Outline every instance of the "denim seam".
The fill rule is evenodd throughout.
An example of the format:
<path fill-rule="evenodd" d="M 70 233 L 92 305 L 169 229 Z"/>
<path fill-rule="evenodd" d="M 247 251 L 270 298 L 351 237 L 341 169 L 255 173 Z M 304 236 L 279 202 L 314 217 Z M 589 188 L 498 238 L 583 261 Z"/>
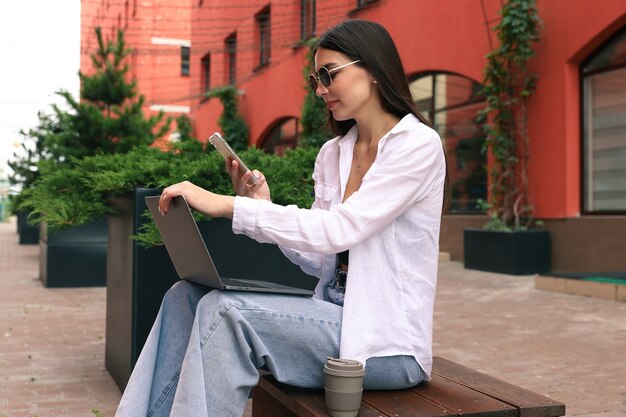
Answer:
<path fill-rule="evenodd" d="M 154 415 L 158 410 L 165 400 L 167 396 L 173 387 L 177 386 L 178 380 L 180 376 L 180 370 L 175 373 L 175 374 L 171 379 L 169 384 L 164 388 L 161 394 L 157 400 L 156 400 L 154 405 L 151 410 L 148 411 L 147 417 Z"/>

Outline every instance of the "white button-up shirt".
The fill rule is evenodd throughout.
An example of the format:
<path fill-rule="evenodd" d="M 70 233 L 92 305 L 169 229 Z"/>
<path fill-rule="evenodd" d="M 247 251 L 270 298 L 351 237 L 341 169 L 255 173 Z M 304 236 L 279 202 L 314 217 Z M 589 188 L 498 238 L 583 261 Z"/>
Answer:
<path fill-rule="evenodd" d="M 236 197 L 232 224 L 234 233 L 244 233 L 260 242 L 271 242 L 281 245 L 283 252 L 306 272 L 320 278 L 314 297 L 329 300 L 328 287 L 334 277 L 336 254 L 350 249 L 350 262 L 343 311 L 340 347 L 340 356 L 365 362 L 370 357 L 412 355 L 426 373 L 429 381 L 432 367 L 432 326 L 439 251 L 438 247 L 445 174 L 445 161 L 441 140 L 436 132 L 422 123 L 413 115 L 407 115 L 379 141 L 376 159 L 364 177 L 360 188 L 342 203 L 352 163 L 353 149 L 358 133 L 356 125 L 345 135 L 326 142 L 318 154 L 313 175 L 315 183 L 315 200 L 311 209 L 302 209 L 295 206 L 280 206 L 264 200 Z"/>

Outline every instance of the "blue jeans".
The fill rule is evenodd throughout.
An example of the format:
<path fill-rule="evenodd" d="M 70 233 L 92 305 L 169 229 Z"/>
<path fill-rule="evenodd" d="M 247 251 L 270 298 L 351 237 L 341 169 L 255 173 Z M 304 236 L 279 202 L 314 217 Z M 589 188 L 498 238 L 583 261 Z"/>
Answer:
<path fill-rule="evenodd" d="M 342 307 L 328 302 L 307 297 L 245 292 L 210 290 L 206 287 L 181 281 L 171 288 L 164 298 L 159 313 L 122 397 L 116 416 L 192 416 L 241 417 L 251 389 L 257 384 L 259 377 L 258 369 L 267 369 L 279 381 L 296 386 L 312 388 L 324 388 L 323 367 L 328 356 L 338 357 Z M 422 378 L 422 370 L 412 356 L 394 356 L 369 359 L 366 363 L 366 374 L 363 386 L 367 389 L 393 389 L 406 388 L 418 384 Z"/>

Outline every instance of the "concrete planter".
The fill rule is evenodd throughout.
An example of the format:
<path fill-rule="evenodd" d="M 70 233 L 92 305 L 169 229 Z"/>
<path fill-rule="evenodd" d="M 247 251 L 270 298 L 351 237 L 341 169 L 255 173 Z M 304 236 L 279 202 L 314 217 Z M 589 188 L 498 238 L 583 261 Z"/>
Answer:
<path fill-rule="evenodd" d="M 106 285 L 107 230 L 107 222 L 105 217 L 92 222 L 47 234 L 45 223 L 41 225 L 41 237 L 39 241 L 40 249 L 40 279 L 45 287 L 93 287 Z"/>
<path fill-rule="evenodd" d="M 39 244 L 39 226 L 34 226 L 28 223 L 28 213 L 22 212 L 17 212 L 17 231 L 19 238 L 19 244 Z"/>
<path fill-rule="evenodd" d="M 550 271 L 551 259 L 551 247 L 549 230 L 529 230 L 508 232 L 477 229 L 464 229 L 464 260 L 466 268 L 471 269 L 517 275 L 525 275 L 537 273 L 546 273 Z"/>

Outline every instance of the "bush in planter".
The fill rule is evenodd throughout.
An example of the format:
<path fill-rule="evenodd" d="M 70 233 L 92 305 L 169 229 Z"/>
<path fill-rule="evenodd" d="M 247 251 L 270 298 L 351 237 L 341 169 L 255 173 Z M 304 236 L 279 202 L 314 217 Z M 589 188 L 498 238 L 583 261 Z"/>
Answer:
<path fill-rule="evenodd" d="M 52 105 L 52 114 L 40 118 L 40 125 L 28 133 L 39 141 L 35 157 L 34 172 L 45 182 L 67 184 L 70 179 L 74 187 L 83 179 L 71 171 L 62 171 L 67 178 L 55 177 L 57 168 L 69 167 L 89 155 L 126 152 L 137 146 L 148 146 L 169 130 L 169 120 L 164 120 L 164 113 L 146 118 L 142 109 L 144 98 L 138 92 L 134 81 L 128 81 L 128 67 L 127 58 L 130 52 L 126 47 L 122 31 L 118 31 L 116 40 L 105 41 L 98 27 L 96 33 L 99 48 L 91 55 L 94 71 L 88 74 L 78 73 L 81 80 L 80 101 L 73 97 L 66 91 L 56 93 L 64 98 L 67 110 Z M 21 185 L 24 192 L 23 200 L 16 206 L 27 213 L 32 223 L 44 223 L 50 221 L 51 225 L 43 225 L 41 237 L 33 243 L 40 243 L 40 278 L 46 286 L 100 286 L 106 283 L 106 266 L 107 236 L 106 219 L 100 219 L 83 210 L 81 216 L 93 220 L 92 225 L 85 225 L 58 234 L 52 233 L 59 228 L 59 223 L 65 221 L 65 226 L 86 223 L 82 220 L 68 221 L 67 205 L 61 200 L 51 199 L 48 204 L 37 204 L 30 199 L 40 191 L 31 191 L 31 184 L 23 179 Z M 91 191 L 78 188 L 73 194 L 84 198 L 91 197 Z M 91 207 L 92 212 L 106 214 L 103 210 Z M 51 179 L 42 179 L 51 174 Z"/>
<path fill-rule="evenodd" d="M 488 107 L 479 113 L 479 120 L 485 123 L 486 140 L 483 150 L 489 152 L 491 157 L 489 175 L 489 203 L 483 202 L 489 217 L 483 229 L 465 229 L 464 234 L 464 254 L 465 266 L 469 268 L 520 275 L 541 272 L 548 272 L 550 268 L 550 240 L 548 231 L 526 230 L 533 223 L 533 210 L 528 191 L 528 179 L 527 175 L 529 154 L 528 117 L 528 101 L 535 88 L 536 76 L 529 72 L 528 62 L 533 55 L 533 44 L 539 40 L 540 20 L 537 13 L 535 0 L 508 0 L 503 6 L 501 12 L 502 19 L 495 29 L 498 35 L 499 46 L 487 56 L 483 93 L 486 97 Z"/>
<path fill-rule="evenodd" d="M 39 164 L 43 164 L 45 160 L 49 158 L 49 152 L 46 152 L 45 139 L 49 132 L 53 132 L 60 128 L 58 122 L 50 116 L 38 111 L 39 125 L 26 131 L 20 129 L 20 135 L 23 137 L 21 146 L 7 163 L 13 172 L 9 177 L 9 183 L 10 187 L 19 190 L 27 188 L 31 186 L 39 176 L 40 172 L 38 166 Z M 17 209 L 23 197 L 19 193 L 10 195 L 11 210 L 17 217 L 17 225 L 20 244 L 39 244 L 39 227 L 31 224 L 28 220 L 28 213 Z"/>
<path fill-rule="evenodd" d="M 170 152 L 151 147 L 138 147 L 125 154 L 106 154 L 88 157 L 74 161 L 73 166 L 63 167 L 42 177 L 29 189 L 25 191 L 24 201 L 21 206 L 41 215 L 50 230 L 58 230 L 69 226 L 82 224 L 114 211 L 110 198 L 132 192 L 137 187 L 162 188 L 177 182 L 188 180 L 202 187 L 218 193 L 233 194 L 230 178 L 225 171 L 224 160 L 218 152 L 195 140 L 173 144 Z M 309 207 L 313 201 L 312 180 L 311 176 L 317 149 L 305 147 L 290 150 L 282 157 L 266 154 L 255 148 L 249 148 L 239 154 L 248 165 L 263 172 L 271 188 L 273 202 L 284 205 L 293 204 L 303 207 Z M 145 238 L 147 244 L 151 238 Z"/>
<path fill-rule="evenodd" d="M 26 192 L 38 177 L 52 176 L 45 180 L 53 186 L 58 182 L 65 182 L 57 173 L 57 169 L 62 169 L 63 174 L 71 177 L 74 185 L 79 179 L 71 167 L 85 157 L 100 154 L 111 154 L 130 151 L 137 146 L 148 146 L 165 134 L 169 128 L 169 120 L 165 120 L 163 112 L 148 118 L 144 116 L 142 108 L 144 97 L 138 94 L 135 82 L 130 82 L 126 80 L 129 67 L 125 60 L 130 52 L 126 47 L 122 30 L 118 31 L 116 40 L 105 42 L 100 28 L 95 28 L 99 48 L 91 56 L 94 72 L 89 75 L 78 73 L 81 80 L 81 100 L 77 101 L 65 90 L 56 93 L 65 99 L 67 111 L 54 104 L 51 115 L 40 114 L 39 126 L 22 135 L 37 141 L 34 150 L 23 160 L 14 161 L 17 166 L 26 164 L 32 175 L 27 175 L 18 170 L 21 176 L 13 178 Z M 65 206 L 53 205 L 59 201 L 51 200 L 52 207 L 44 207 L 49 212 L 45 219 L 53 221 L 48 230 L 59 229 L 55 224 L 54 216 L 61 216 L 60 220 L 69 217 L 63 213 Z M 23 203 L 19 200 L 32 198 L 26 196 L 18 198 L 17 208 L 28 208 L 33 206 L 32 202 Z M 44 221 L 36 215 L 41 214 L 41 210 L 31 213 L 33 222 L 38 223 Z M 82 220 L 68 223 L 83 224 Z"/>

